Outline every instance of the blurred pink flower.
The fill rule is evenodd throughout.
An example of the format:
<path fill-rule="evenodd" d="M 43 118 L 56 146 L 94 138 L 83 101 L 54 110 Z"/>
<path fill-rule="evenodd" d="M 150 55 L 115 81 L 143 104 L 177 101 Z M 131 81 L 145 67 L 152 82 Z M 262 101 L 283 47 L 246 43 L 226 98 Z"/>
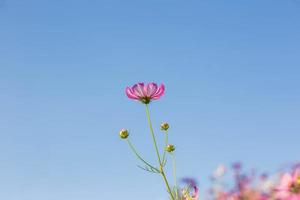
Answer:
<path fill-rule="evenodd" d="M 238 191 L 231 193 L 222 193 L 218 196 L 217 200 L 266 200 L 270 199 L 266 196 L 265 196 L 258 191 L 254 189 L 250 188 L 248 188 L 242 191 Z"/>
<path fill-rule="evenodd" d="M 217 168 L 213 173 L 213 177 L 216 178 L 216 179 L 221 177 L 226 173 L 226 169 L 225 165 L 222 165 L 222 164 L 217 167 Z"/>
<path fill-rule="evenodd" d="M 138 83 L 130 87 L 126 87 L 126 89 L 125 91 L 127 96 L 131 99 L 138 100 L 145 104 L 149 104 L 151 100 L 155 100 L 159 99 L 164 93 L 164 89 L 165 90 L 164 84 L 162 84 L 158 87 L 156 83 L 150 83 L 146 85 L 147 84 L 142 83 Z"/>
<path fill-rule="evenodd" d="M 300 200 L 300 179 L 299 172 L 300 171 L 296 170 L 292 173 L 294 174 L 286 173 L 281 178 L 279 186 L 275 189 L 276 193 L 275 194 L 277 199 L 282 200 Z"/>
<path fill-rule="evenodd" d="M 199 197 L 199 189 L 198 189 L 196 180 L 193 178 L 183 178 L 181 181 L 189 186 L 187 187 L 189 188 L 193 188 L 194 190 L 192 194 L 190 196 L 190 192 L 189 189 L 183 189 L 182 192 L 183 196 L 183 200 L 197 200 Z"/>
<path fill-rule="evenodd" d="M 182 191 L 183 195 L 183 200 L 198 200 L 199 196 L 199 191 L 198 187 L 194 186 L 193 185 L 194 191 L 190 196 L 189 191 L 185 190 Z"/>

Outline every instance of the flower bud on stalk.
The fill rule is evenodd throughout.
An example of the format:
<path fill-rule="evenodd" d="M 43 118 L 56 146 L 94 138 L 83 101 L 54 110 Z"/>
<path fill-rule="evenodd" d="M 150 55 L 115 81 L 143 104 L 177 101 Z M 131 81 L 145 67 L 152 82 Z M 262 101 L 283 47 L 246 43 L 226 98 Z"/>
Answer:
<path fill-rule="evenodd" d="M 126 139 L 129 135 L 129 134 L 128 130 L 124 129 L 121 129 L 119 133 L 120 138 L 122 139 Z"/>
<path fill-rule="evenodd" d="M 169 124 L 165 122 L 160 125 L 161 129 L 162 130 L 167 131 L 169 128 Z"/>
<path fill-rule="evenodd" d="M 175 149 L 174 145 L 170 144 L 166 146 L 166 151 L 171 153 L 171 151 L 172 153 Z"/>

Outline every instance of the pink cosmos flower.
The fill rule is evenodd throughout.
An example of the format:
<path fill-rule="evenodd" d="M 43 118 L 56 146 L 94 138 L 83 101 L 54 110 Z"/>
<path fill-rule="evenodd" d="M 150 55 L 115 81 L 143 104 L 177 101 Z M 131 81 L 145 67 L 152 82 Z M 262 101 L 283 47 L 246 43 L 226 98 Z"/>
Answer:
<path fill-rule="evenodd" d="M 182 192 L 183 198 L 183 200 L 198 200 L 199 196 L 199 191 L 198 187 L 194 186 L 193 185 L 194 192 L 190 195 L 188 190 L 186 189 L 185 188 Z"/>
<path fill-rule="evenodd" d="M 229 193 L 220 193 L 217 198 L 217 200 L 252 200 L 266 200 L 270 199 L 266 196 L 265 196 L 259 191 L 255 189 L 249 188 L 246 189 L 242 191 L 237 191 Z"/>
<path fill-rule="evenodd" d="M 164 85 L 165 84 L 162 84 L 158 87 L 156 83 L 152 83 L 146 84 L 142 83 L 138 83 L 130 87 L 126 87 L 126 89 L 125 91 L 127 96 L 131 99 L 138 100 L 145 104 L 149 104 L 151 100 L 156 100 L 160 98 L 164 93 L 165 88 Z"/>
<path fill-rule="evenodd" d="M 279 185 L 276 189 L 276 198 L 279 200 L 300 200 L 300 179 L 299 172 L 297 169 L 293 174 L 287 173 L 285 173 L 282 177 Z"/>
<path fill-rule="evenodd" d="M 199 197 L 199 191 L 198 187 L 194 186 L 194 191 L 192 195 L 192 199 L 194 200 L 197 200 Z"/>
<path fill-rule="evenodd" d="M 190 192 L 188 188 L 187 190 L 186 188 L 182 190 L 183 200 L 198 200 L 199 196 L 199 190 L 197 186 L 196 187 L 197 183 L 196 180 L 192 178 L 184 178 L 183 177 L 182 182 L 188 184 L 189 187 L 194 189 L 193 193 L 190 196 Z"/>

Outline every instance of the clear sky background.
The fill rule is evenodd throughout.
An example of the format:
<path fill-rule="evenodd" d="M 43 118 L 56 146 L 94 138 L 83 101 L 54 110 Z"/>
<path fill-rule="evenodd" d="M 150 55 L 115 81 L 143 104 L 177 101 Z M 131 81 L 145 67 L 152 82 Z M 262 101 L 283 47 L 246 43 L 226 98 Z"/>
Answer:
<path fill-rule="evenodd" d="M 141 152 L 151 161 L 155 161 L 143 105 L 125 98 L 124 88 L 139 81 L 166 83 L 166 93 L 162 99 L 151 104 L 151 111 L 158 137 L 162 136 L 158 126 L 163 120 L 170 123 L 170 139 L 176 146 L 179 177 L 192 176 L 197 178 L 202 189 L 208 186 L 208 175 L 221 163 L 227 164 L 239 160 L 249 168 L 254 167 L 262 171 L 274 171 L 283 164 L 299 160 L 300 122 L 300 0 L 253 0 L 249 1 L 173 0 L 107 0 L 103 1 L 97 0 L 0 0 L 0 199 L 7 200 L 96 200 L 111 199 L 134 200 L 160 200 L 166 197 L 161 178 L 144 172 L 136 167 L 137 161 L 124 142 L 118 138 L 118 129 L 127 128 L 131 131 L 131 138 Z"/>

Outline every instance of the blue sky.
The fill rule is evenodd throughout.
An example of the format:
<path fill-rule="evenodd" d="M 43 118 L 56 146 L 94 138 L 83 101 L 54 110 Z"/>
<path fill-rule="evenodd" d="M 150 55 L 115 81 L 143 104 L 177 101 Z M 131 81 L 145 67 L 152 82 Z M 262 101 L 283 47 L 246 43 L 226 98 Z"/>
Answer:
<path fill-rule="evenodd" d="M 151 104 L 151 111 L 157 134 L 160 139 L 159 125 L 163 120 L 170 123 L 170 139 L 176 146 L 179 177 L 195 176 L 203 189 L 208 185 L 208 176 L 218 164 L 240 160 L 249 168 L 255 167 L 262 171 L 274 171 L 283 164 L 299 160 L 300 125 L 299 121 L 300 109 L 300 0 L 207 1 L 181 1 L 177 0 L 125 1 L 108 0 L 104 1 L 36 0 L 19 1 L 13 0 L 2 0 L 0 4 L 0 148 L 0 199 L 11 200 L 74 200 L 131 199 L 160 200 L 166 197 L 161 178 L 141 171 L 136 166 L 137 162 L 124 142 L 117 137 L 120 128 L 130 129 L 132 140 L 140 151 L 151 161 L 155 159 L 145 116 L 145 108 L 141 104 L 128 100 L 124 93 L 124 88 L 139 81 L 165 83 L 167 91 L 162 99 Z"/>

